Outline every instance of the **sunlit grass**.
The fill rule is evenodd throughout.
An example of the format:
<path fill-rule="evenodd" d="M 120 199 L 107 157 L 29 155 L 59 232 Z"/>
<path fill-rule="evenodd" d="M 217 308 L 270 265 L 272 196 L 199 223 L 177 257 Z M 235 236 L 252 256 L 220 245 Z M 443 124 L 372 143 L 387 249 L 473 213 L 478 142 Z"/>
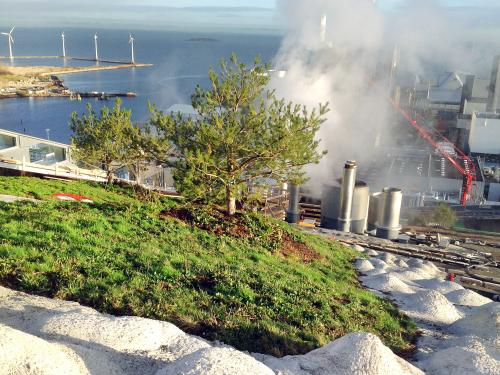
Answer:
<path fill-rule="evenodd" d="M 158 197 L 146 201 L 136 199 L 132 190 L 118 187 L 107 188 L 82 182 L 69 183 L 28 178 L 0 177 L 0 194 L 17 194 L 42 199 L 40 203 L 22 202 L 14 204 L 0 203 L 0 283 L 23 291 L 79 302 L 107 313 L 133 315 L 169 321 L 187 331 L 212 340 L 220 340 L 241 349 L 278 355 L 304 353 L 351 331 L 372 332 L 380 336 L 386 344 L 397 351 L 409 350 L 415 326 L 390 303 L 377 297 L 360 286 L 352 262 L 356 254 L 334 242 L 302 233 L 285 224 L 254 214 L 243 216 L 254 237 L 238 238 L 225 235 L 215 235 L 172 218 L 160 218 L 160 211 L 177 203 Z M 306 263 L 297 257 L 285 256 L 279 252 L 280 242 L 274 233 L 287 233 L 319 254 L 318 259 Z M 52 197 L 57 191 L 88 196 L 96 202 L 92 205 L 57 201 Z M 200 215 L 200 220 L 212 220 Z"/>

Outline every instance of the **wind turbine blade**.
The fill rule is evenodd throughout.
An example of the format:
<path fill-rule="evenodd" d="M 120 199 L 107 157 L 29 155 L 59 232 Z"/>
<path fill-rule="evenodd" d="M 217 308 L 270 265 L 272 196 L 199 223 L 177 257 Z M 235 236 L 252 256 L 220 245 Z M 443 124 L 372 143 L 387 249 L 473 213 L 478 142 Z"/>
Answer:
<path fill-rule="evenodd" d="M 14 40 L 12 36 L 9 34 L 9 37 L 12 44 L 14 44 Z"/>
<path fill-rule="evenodd" d="M 15 27 L 16 26 L 12 27 L 12 30 L 11 28 L 10 33 L 12 33 L 14 31 Z"/>
<path fill-rule="evenodd" d="M 9 33 L 3 32 L 0 33 L 2 35 L 9 35 Z"/>

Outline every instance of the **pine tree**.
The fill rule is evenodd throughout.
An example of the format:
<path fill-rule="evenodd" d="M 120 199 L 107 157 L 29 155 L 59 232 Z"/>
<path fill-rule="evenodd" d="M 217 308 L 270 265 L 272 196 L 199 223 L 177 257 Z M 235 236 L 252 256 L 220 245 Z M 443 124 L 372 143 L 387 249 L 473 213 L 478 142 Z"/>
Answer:
<path fill-rule="evenodd" d="M 139 132 L 138 128 L 132 124 L 131 117 L 131 111 L 121 108 L 121 99 L 117 99 L 113 108 L 103 107 L 98 115 L 88 103 L 87 107 L 87 113 L 80 116 L 75 112 L 71 113 L 70 127 L 74 134 L 72 137 L 72 154 L 75 159 L 82 162 L 86 165 L 91 165 L 102 167 L 106 172 L 108 183 L 112 183 L 116 172 L 118 170 L 128 166 L 135 166 L 143 158 L 139 149 L 134 141 L 134 135 Z"/>
<path fill-rule="evenodd" d="M 319 140 L 315 137 L 328 110 L 325 104 L 309 112 L 305 107 L 277 99 L 274 92 L 265 90 L 269 82 L 268 67 L 257 58 L 251 68 L 238 61 L 233 53 L 229 63 L 222 59 L 219 73 L 209 68 L 210 88 L 206 90 L 198 86 L 192 96 L 192 104 L 198 115 L 187 118 L 178 114 L 164 114 L 154 109 L 150 123 L 159 136 L 157 145 L 173 146 L 177 153 L 174 169 L 174 177 L 177 189 L 187 197 L 225 203 L 228 215 L 234 215 L 236 208 L 236 200 L 245 195 L 247 184 L 266 178 L 278 180 L 301 182 L 304 178 L 303 166 L 310 163 L 318 163 L 325 152 L 318 152 Z"/>

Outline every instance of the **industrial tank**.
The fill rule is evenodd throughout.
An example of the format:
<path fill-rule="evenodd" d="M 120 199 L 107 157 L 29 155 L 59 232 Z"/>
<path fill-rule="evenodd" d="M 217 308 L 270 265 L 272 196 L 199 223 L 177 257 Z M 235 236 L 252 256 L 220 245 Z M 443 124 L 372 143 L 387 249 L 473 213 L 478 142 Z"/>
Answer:
<path fill-rule="evenodd" d="M 368 220 L 368 230 L 371 231 L 376 230 L 376 225 L 378 217 L 378 206 L 379 198 L 382 193 L 380 192 L 376 192 L 378 193 L 371 194 L 369 198 Z"/>
<path fill-rule="evenodd" d="M 321 226 L 325 228 L 332 229 L 337 229 L 338 225 L 338 219 L 340 207 L 340 194 L 341 190 L 340 186 L 324 185 L 322 190 L 321 209 Z"/>
<path fill-rule="evenodd" d="M 367 220 L 369 204 L 370 195 L 369 194 L 369 187 L 366 183 L 358 180 L 355 184 L 352 201 L 351 214 L 351 232 L 358 234 L 364 234 L 367 227 Z"/>
<path fill-rule="evenodd" d="M 288 186 L 289 190 L 289 206 L 286 212 L 286 221 L 289 223 L 298 223 L 300 220 L 300 209 L 299 205 L 300 197 L 300 185 L 291 184 Z"/>
<path fill-rule="evenodd" d="M 401 228 L 400 223 L 400 216 L 403 194 L 401 190 L 397 188 L 384 188 L 378 199 L 377 220 L 376 227 L 377 225 L 377 237 L 388 239 L 397 239 Z"/>

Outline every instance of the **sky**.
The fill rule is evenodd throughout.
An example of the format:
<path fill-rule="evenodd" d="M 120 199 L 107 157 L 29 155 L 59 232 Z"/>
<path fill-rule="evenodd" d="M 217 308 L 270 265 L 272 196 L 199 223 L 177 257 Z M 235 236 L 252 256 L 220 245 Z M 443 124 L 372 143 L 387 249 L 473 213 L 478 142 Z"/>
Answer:
<path fill-rule="evenodd" d="M 267 33 L 283 33 L 286 23 L 276 10 L 276 0 L 111 0 L 0 0 L 0 28 L 6 29 L 13 25 L 20 27 L 72 27 L 175 30 L 186 31 L 237 31 Z M 490 21 L 492 8 L 497 15 L 500 8 L 500 0 L 377 0 L 377 7 L 385 12 L 397 12 L 412 3 L 432 1 L 470 18 L 475 22 Z"/>

